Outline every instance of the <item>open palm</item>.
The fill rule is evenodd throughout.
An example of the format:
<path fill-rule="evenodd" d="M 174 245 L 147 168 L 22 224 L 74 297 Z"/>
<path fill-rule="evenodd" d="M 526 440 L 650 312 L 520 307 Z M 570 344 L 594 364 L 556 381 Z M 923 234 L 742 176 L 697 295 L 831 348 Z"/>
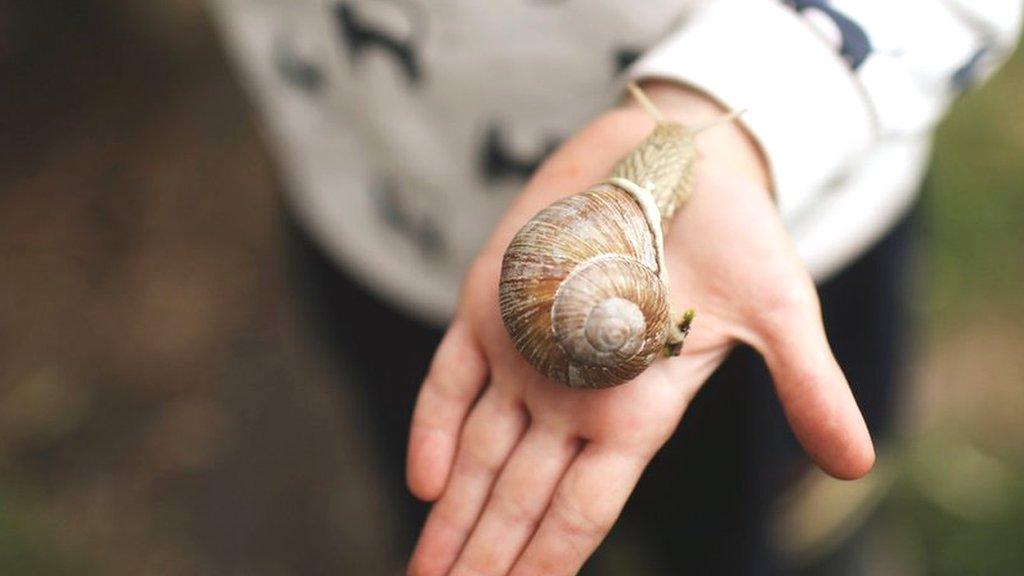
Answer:
<path fill-rule="evenodd" d="M 510 210 L 466 278 L 458 314 L 440 346 L 418 400 L 410 439 L 408 482 L 415 495 L 435 502 L 410 565 L 410 573 L 418 576 L 531 574 L 574 575 L 611 527 L 648 462 L 676 428 L 693 396 L 736 343 L 747 342 L 764 354 L 794 433 L 818 464 L 837 477 L 852 478 L 865 474 L 874 460 L 870 439 L 846 382 L 831 353 L 823 329 L 813 284 L 796 256 L 768 192 L 753 179 L 707 153 L 699 164 L 696 194 L 678 216 L 665 242 L 672 303 L 698 310 L 693 330 L 680 357 L 658 361 L 632 382 L 607 390 L 573 390 L 543 377 L 520 356 L 506 333 L 499 314 L 497 294 L 502 252 L 513 234 L 530 216 L 552 201 L 597 182 L 651 128 L 628 109 L 596 121 L 551 157 Z"/>

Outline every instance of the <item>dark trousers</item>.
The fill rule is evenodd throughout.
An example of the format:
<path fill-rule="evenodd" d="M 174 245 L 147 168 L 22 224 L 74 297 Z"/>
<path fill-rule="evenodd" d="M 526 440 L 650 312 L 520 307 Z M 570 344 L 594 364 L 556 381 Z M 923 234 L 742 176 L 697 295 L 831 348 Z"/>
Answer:
<path fill-rule="evenodd" d="M 765 518 L 775 496 L 809 465 L 787 426 L 761 358 L 743 346 L 732 353 L 695 398 L 676 433 L 653 460 L 608 541 L 620 538 L 643 543 L 643 553 L 669 574 L 732 574 L 755 575 L 783 573 L 768 549 Z M 377 437 L 388 468 L 383 487 L 400 505 L 402 532 L 396 548 L 409 551 L 428 508 L 410 497 L 403 484 L 406 437 L 416 393 L 442 332 L 400 313 L 349 279 L 328 260 L 298 226 L 293 224 L 294 250 L 304 294 L 323 336 L 358 376 L 356 396 L 366 399 L 372 437 Z M 916 225 L 912 216 L 905 219 L 857 261 L 819 287 L 827 331 L 835 353 L 848 378 L 875 440 L 885 436 L 892 422 L 907 352 L 908 290 Z M 588 569 L 595 572 L 608 563 L 611 546 L 602 547 Z"/>

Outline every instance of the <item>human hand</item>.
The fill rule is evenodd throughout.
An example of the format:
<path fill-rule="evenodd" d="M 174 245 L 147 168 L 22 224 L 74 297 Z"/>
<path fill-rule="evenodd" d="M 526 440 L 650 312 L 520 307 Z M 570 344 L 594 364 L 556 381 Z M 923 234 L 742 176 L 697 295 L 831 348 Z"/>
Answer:
<path fill-rule="evenodd" d="M 870 470 L 874 456 L 868 432 L 825 337 L 814 286 L 796 254 L 767 189 L 767 178 L 756 149 L 738 126 L 720 127 L 699 136 L 696 191 L 677 216 L 665 243 L 671 302 L 678 308 L 695 307 L 697 316 L 681 357 L 657 361 L 631 383 L 603 390 L 573 390 L 543 377 L 519 355 L 505 331 L 497 299 L 502 254 L 512 236 L 534 214 L 552 202 L 603 180 L 617 161 L 640 142 L 654 126 L 637 107 L 628 104 L 595 120 L 547 160 L 506 215 L 467 275 L 458 312 L 438 350 L 418 399 L 410 435 L 408 483 L 415 496 L 435 502 L 408 569 L 415 576 L 533 574 L 574 575 L 610 529 L 648 462 L 670 436 L 697 390 L 738 342 L 750 344 L 765 357 L 792 429 L 809 454 L 824 470 L 840 478 L 856 478 Z M 668 118 L 695 125 L 721 112 L 711 101 L 675 85 L 657 84 L 645 88 Z"/>

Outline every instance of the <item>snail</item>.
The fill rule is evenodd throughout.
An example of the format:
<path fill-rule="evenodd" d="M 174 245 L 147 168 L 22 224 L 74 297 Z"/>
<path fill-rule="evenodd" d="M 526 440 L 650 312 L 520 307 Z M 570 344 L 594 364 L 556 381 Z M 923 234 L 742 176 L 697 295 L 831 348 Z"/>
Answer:
<path fill-rule="evenodd" d="M 664 237 L 677 210 L 688 200 L 693 190 L 694 138 L 700 131 L 736 118 L 740 112 L 729 113 L 697 129 L 667 120 L 639 88 L 630 83 L 629 90 L 656 123 L 655 129 L 640 145 L 619 162 L 608 179 L 586 191 L 555 202 L 535 215 L 514 236 L 503 257 L 499 288 L 499 305 L 502 319 L 517 350 L 541 373 L 573 388 L 607 388 L 634 379 L 660 356 L 678 356 L 695 314 L 692 309 L 677 315 L 668 301 L 668 282 L 664 259 Z"/>

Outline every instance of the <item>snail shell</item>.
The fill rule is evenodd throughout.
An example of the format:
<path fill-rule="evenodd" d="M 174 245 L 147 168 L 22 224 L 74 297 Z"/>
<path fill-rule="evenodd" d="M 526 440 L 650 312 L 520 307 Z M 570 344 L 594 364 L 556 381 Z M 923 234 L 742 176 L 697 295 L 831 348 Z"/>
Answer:
<path fill-rule="evenodd" d="M 602 388 L 628 381 L 640 374 L 664 350 L 669 333 L 670 317 L 663 267 L 660 222 L 657 208 L 648 194 L 631 188 L 630 182 L 612 180 L 560 201 L 539 212 L 516 234 L 504 256 L 499 294 L 500 312 L 517 349 L 543 374 L 570 386 Z"/>
<path fill-rule="evenodd" d="M 678 355 L 693 316 L 692 310 L 673 320 L 667 297 L 667 274 L 664 263 L 663 237 L 679 207 L 688 200 L 693 190 L 694 136 L 701 131 L 736 118 L 741 112 L 728 113 L 700 127 L 691 128 L 666 120 L 638 86 L 630 85 L 630 90 L 658 124 L 645 141 L 619 162 L 608 180 L 583 193 L 562 200 L 541 211 L 516 234 L 504 256 L 499 291 L 500 314 L 518 351 L 544 375 L 573 387 L 602 388 L 620 384 L 636 377 L 661 354 Z"/>

